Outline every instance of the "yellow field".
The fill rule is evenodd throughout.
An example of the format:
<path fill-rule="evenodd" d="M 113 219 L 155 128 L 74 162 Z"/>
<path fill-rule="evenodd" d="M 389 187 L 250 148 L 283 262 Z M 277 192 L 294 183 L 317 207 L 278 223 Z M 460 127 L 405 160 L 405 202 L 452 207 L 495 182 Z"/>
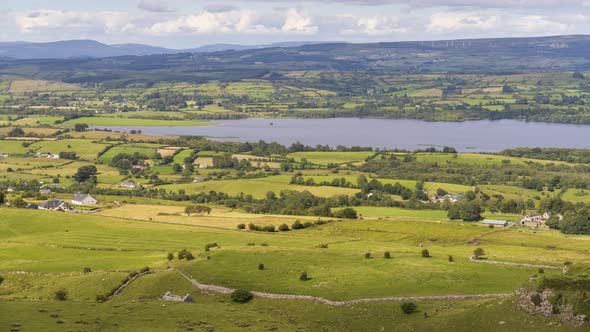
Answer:
<path fill-rule="evenodd" d="M 79 85 L 74 84 L 70 84 L 59 82 L 48 81 L 38 80 L 16 80 L 11 82 L 10 87 L 10 92 L 17 95 L 26 93 L 30 92 L 43 91 L 74 91 L 82 89 Z"/>

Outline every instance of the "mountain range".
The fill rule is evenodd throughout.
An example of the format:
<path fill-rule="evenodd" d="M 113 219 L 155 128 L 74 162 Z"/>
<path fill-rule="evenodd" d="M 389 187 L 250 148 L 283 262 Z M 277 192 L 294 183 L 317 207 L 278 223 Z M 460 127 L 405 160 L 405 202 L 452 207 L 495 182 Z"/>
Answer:
<path fill-rule="evenodd" d="M 0 43 L 0 57 L 18 59 L 58 59 L 81 58 L 99 58 L 131 55 L 140 56 L 162 54 L 195 53 L 216 52 L 232 50 L 240 51 L 243 50 L 267 48 L 280 47 L 295 47 L 313 44 L 317 44 L 320 42 L 284 42 L 261 45 L 214 44 L 188 49 L 172 49 L 141 44 L 125 43 L 127 44 L 113 44 L 111 45 L 92 40 L 66 40 L 62 41 L 40 43 L 26 42 L 6 42 Z"/>

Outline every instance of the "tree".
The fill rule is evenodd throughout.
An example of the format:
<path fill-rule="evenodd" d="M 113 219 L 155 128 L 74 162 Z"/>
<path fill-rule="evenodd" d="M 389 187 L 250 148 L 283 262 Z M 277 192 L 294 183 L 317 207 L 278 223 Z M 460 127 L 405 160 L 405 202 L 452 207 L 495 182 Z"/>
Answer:
<path fill-rule="evenodd" d="M 427 249 L 423 249 L 421 253 L 421 256 L 425 258 L 429 258 L 430 256 L 429 251 Z"/>
<path fill-rule="evenodd" d="M 28 205 L 27 204 L 19 195 L 19 197 L 15 197 L 11 202 L 12 206 L 16 208 L 24 208 Z"/>
<path fill-rule="evenodd" d="M 242 223 L 237 225 L 237 229 L 242 230 L 244 230 L 246 227 L 246 225 Z"/>
<path fill-rule="evenodd" d="M 585 75 L 582 73 L 577 71 L 572 74 L 572 76 L 573 78 L 578 79 L 585 79 Z"/>
<path fill-rule="evenodd" d="M 231 293 L 230 297 L 233 302 L 240 303 L 245 303 L 251 300 L 253 297 L 252 293 L 248 291 L 244 290 L 236 290 Z"/>
<path fill-rule="evenodd" d="M 168 260 L 170 261 L 174 259 L 174 254 L 170 252 L 169 254 L 168 252 L 167 259 Z"/>
<path fill-rule="evenodd" d="M 3 205 L 5 203 L 6 199 L 5 194 L 1 192 L 0 193 L 0 205 Z"/>
<path fill-rule="evenodd" d="M 502 88 L 502 93 L 513 93 L 514 91 L 515 90 L 511 87 L 505 84 Z"/>
<path fill-rule="evenodd" d="M 88 180 L 93 180 L 93 182 L 96 182 L 96 178 L 97 170 L 96 166 L 92 165 L 87 165 L 79 168 L 78 168 L 77 172 L 74 176 L 74 179 L 78 182 L 84 182 Z"/>
<path fill-rule="evenodd" d="M 194 205 L 192 206 L 187 206 L 185 209 L 185 213 L 189 216 L 192 214 L 202 214 L 207 213 L 205 214 L 210 214 L 212 210 L 210 207 L 202 205 Z"/>
<path fill-rule="evenodd" d="M 54 294 L 55 299 L 59 301 L 66 301 L 68 296 L 68 294 L 67 290 L 63 289 L 57 290 Z"/>
<path fill-rule="evenodd" d="M 289 231 L 290 230 L 288 225 L 287 224 L 283 224 L 279 226 L 278 229 L 278 230 L 282 232 L 287 231 Z"/>
<path fill-rule="evenodd" d="M 18 127 L 9 131 L 7 135 L 10 137 L 21 137 L 25 136 L 25 133 L 23 129 Z"/>
<path fill-rule="evenodd" d="M 306 281 L 310 279 L 307 273 L 308 272 L 303 271 L 305 272 L 302 272 L 299 279 L 302 281 Z"/>
<path fill-rule="evenodd" d="M 86 130 L 89 126 L 87 124 L 77 123 L 79 124 L 75 124 L 74 129 L 77 132 L 82 132 Z"/>
<path fill-rule="evenodd" d="M 265 269 L 265 265 L 261 263 L 258 265 L 258 269 L 260 270 L 264 270 Z"/>
<path fill-rule="evenodd" d="M 448 255 L 448 260 L 449 262 L 453 262 L 454 261 L 454 257 L 452 255 Z"/>
<path fill-rule="evenodd" d="M 358 217 L 357 211 L 352 208 L 344 208 L 344 209 L 334 212 L 334 217 L 338 218 L 347 219 L 357 219 Z"/>
<path fill-rule="evenodd" d="M 83 273 L 91 273 L 92 271 L 93 270 L 89 267 L 85 267 L 83 270 Z"/>
<path fill-rule="evenodd" d="M 402 310 L 405 314 L 409 314 L 413 313 L 417 310 L 417 306 L 415 303 L 411 302 L 403 302 L 400 306 Z"/>
<path fill-rule="evenodd" d="M 384 252 L 384 258 L 386 259 L 390 259 L 391 257 L 391 255 L 389 251 L 385 251 L 387 252 Z"/>
<path fill-rule="evenodd" d="M 367 259 L 373 258 L 372 257 L 372 256 L 370 252 L 366 252 L 368 253 L 365 253 L 364 257 Z"/>
<path fill-rule="evenodd" d="M 473 255 L 475 259 L 479 259 L 483 256 L 485 255 L 485 250 L 482 248 L 477 248 L 473 251 Z"/>
<path fill-rule="evenodd" d="M 4 277 L 0 275 L 0 284 L 2 284 L 4 282 L 5 278 Z"/>

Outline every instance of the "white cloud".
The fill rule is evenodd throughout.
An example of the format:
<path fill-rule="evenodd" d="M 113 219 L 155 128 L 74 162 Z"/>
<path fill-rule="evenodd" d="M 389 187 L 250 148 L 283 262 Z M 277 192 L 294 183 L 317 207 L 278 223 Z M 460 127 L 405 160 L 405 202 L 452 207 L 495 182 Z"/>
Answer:
<path fill-rule="evenodd" d="M 498 28 L 499 23 L 499 19 L 497 16 L 474 12 L 440 12 L 432 15 L 431 14 L 430 21 L 427 26 L 428 31 L 441 34 L 455 32 L 463 30 L 479 30 L 477 31 L 487 30 L 491 31 L 494 29 Z"/>
<path fill-rule="evenodd" d="M 287 12 L 287 16 L 284 24 L 281 29 L 284 33 L 285 32 L 300 34 L 313 34 L 318 32 L 318 26 L 314 25 L 313 20 L 310 16 L 305 13 L 301 12 L 297 9 L 293 8 L 289 8 Z"/>
<path fill-rule="evenodd" d="M 519 17 L 511 20 L 510 25 L 514 31 L 517 31 L 530 34 L 557 34 L 566 32 L 573 28 L 571 25 L 557 21 L 552 20 L 547 17 L 543 16 L 535 15 L 527 15 L 529 16 Z"/>
<path fill-rule="evenodd" d="M 107 33 L 114 33 L 120 31 L 125 31 L 133 26 L 132 20 L 127 13 L 119 12 L 89 12 L 71 11 L 49 10 L 38 10 L 38 11 L 16 14 L 14 18 L 17 28 L 22 32 L 28 33 L 48 29 L 73 29 L 101 31 Z"/>
<path fill-rule="evenodd" d="M 370 35 L 383 35 L 397 33 L 402 33 L 406 31 L 406 28 L 400 26 L 399 20 L 397 17 L 377 15 L 375 16 L 363 16 L 357 19 L 358 32 Z"/>

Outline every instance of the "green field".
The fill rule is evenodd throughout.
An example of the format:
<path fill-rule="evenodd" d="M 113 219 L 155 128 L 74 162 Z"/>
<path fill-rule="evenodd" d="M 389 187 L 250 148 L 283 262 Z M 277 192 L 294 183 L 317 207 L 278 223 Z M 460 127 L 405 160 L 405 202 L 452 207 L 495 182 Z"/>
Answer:
<path fill-rule="evenodd" d="M 169 120 L 147 119 L 125 118 L 97 117 L 89 117 L 87 118 L 79 118 L 67 121 L 63 123 L 63 126 L 72 127 L 76 124 L 86 124 L 92 126 L 105 126 L 109 127 L 114 126 L 139 126 L 137 127 L 147 126 L 206 126 L 215 124 L 213 122 L 193 120 Z"/>

